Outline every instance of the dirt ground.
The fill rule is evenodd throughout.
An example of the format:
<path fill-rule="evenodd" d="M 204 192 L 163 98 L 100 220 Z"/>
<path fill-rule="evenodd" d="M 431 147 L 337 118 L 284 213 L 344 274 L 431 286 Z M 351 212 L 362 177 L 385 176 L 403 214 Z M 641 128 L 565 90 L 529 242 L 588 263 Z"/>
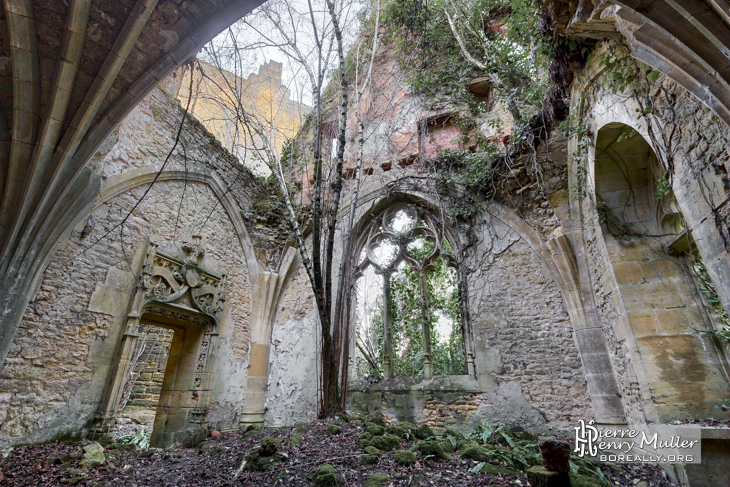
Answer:
<path fill-rule="evenodd" d="M 0 483 L 4 486 L 65 486 L 70 485 L 104 487 L 182 486 L 311 486 L 308 475 L 313 468 L 328 462 L 335 468 L 340 486 L 363 486 L 374 473 L 385 474 L 391 479 L 377 486 L 528 486 L 526 474 L 496 475 L 472 472 L 478 462 L 462 458 L 459 452 L 450 453 L 451 460 L 419 459 L 410 466 L 396 465 L 393 452 L 383 452 L 375 466 L 364 467 L 360 459 L 365 453 L 358 444 L 358 438 L 364 431 L 363 427 L 352 423 L 339 423 L 342 431 L 338 434 L 326 433 L 333 421 L 319 421 L 296 427 L 229 433 L 209 438 L 195 448 L 167 450 L 121 450 L 108 445 L 104 452 L 106 462 L 102 465 L 84 470 L 79 468 L 84 445 L 89 442 L 58 443 L 18 448 L 0 465 L 4 479 Z M 602 472 L 614 487 L 673 487 L 661 470 L 654 466 L 600 465 Z M 242 462 L 250 452 L 261 445 L 266 436 L 279 443 L 278 453 L 282 462 L 263 471 L 250 471 L 243 468 Z M 406 449 L 413 445 L 403 440 L 400 449 Z"/>

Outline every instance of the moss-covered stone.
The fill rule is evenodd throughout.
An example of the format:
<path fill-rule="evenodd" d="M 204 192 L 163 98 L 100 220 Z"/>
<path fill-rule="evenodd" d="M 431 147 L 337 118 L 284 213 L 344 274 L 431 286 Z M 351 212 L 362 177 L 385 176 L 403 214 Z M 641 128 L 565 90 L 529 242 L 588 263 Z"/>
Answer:
<path fill-rule="evenodd" d="M 392 481 L 389 476 L 384 474 L 376 473 L 371 475 L 367 478 L 363 484 L 363 487 L 383 487 Z"/>
<path fill-rule="evenodd" d="M 302 440 L 302 435 L 296 432 L 294 432 L 291 438 L 290 443 L 292 447 L 296 447 Z"/>
<path fill-rule="evenodd" d="M 428 425 L 424 424 L 422 424 L 416 429 L 415 434 L 416 437 L 421 440 L 424 440 L 435 435 L 433 431 Z"/>
<path fill-rule="evenodd" d="M 383 452 L 379 449 L 371 446 L 367 446 L 364 450 L 368 454 L 380 456 L 382 453 Z"/>
<path fill-rule="evenodd" d="M 520 472 L 506 467 L 485 463 L 479 471 L 482 473 L 496 475 L 519 475 Z"/>
<path fill-rule="evenodd" d="M 477 445 L 469 445 L 461 450 L 461 454 L 462 458 L 471 460 L 479 462 L 486 462 L 490 459 L 486 449 L 484 447 Z"/>
<path fill-rule="evenodd" d="M 454 452 L 458 450 L 461 441 L 463 447 L 463 440 L 457 440 L 456 438 L 450 436 L 444 437 L 436 439 L 441 442 L 446 452 Z"/>
<path fill-rule="evenodd" d="M 386 435 L 382 436 L 374 436 L 368 445 L 379 449 L 383 451 L 389 451 L 400 446 L 402 440 L 398 437 L 393 435 Z"/>
<path fill-rule="evenodd" d="M 402 421 L 404 422 L 399 422 L 394 425 L 407 430 L 408 430 L 414 434 L 418 427 L 414 424 L 410 422 L 406 421 Z"/>
<path fill-rule="evenodd" d="M 272 466 L 280 464 L 282 460 L 281 456 L 277 453 L 270 456 L 263 455 L 260 448 L 256 448 L 249 453 L 246 457 L 246 463 L 243 470 L 252 471 L 264 471 Z"/>
<path fill-rule="evenodd" d="M 391 427 L 394 428 L 399 428 L 398 432 L 401 433 L 396 435 L 409 441 L 413 441 L 417 438 L 415 434 L 418 427 L 412 423 L 408 422 L 398 422 Z M 396 434 L 395 429 L 388 431 L 392 434 Z"/>
<path fill-rule="evenodd" d="M 306 423 L 302 422 L 301 422 L 297 424 L 296 430 L 297 432 L 302 434 L 307 432 L 308 431 L 308 427 Z"/>
<path fill-rule="evenodd" d="M 375 412 L 369 419 L 369 422 L 371 422 L 383 427 L 387 427 L 387 421 L 383 414 L 379 412 Z"/>
<path fill-rule="evenodd" d="M 389 434 L 400 437 L 401 438 L 406 438 L 408 434 L 408 430 L 405 429 L 395 425 L 391 425 L 386 428 L 386 433 Z"/>
<path fill-rule="evenodd" d="M 412 451 L 408 450 L 400 450 L 395 452 L 393 456 L 396 464 L 404 466 L 408 466 L 416 462 L 417 457 Z"/>
<path fill-rule="evenodd" d="M 307 478 L 313 483 L 314 487 L 338 487 L 341 485 L 341 481 L 337 476 L 335 468 L 329 464 L 323 464 L 310 470 Z"/>
<path fill-rule="evenodd" d="M 261 445 L 262 453 L 266 456 L 270 456 L 274 454 L 282 444 L 282 438 L 274 438 L 267 436 L 261 439 Z"/>
<path fill-rule="evenodd" d="M 264 471 L 273 466 L 282 463 L 283 459 L 282 455 L 278 451 L 278 447 L 281 445 L 282 439 L 278 438 L 264 437 L 261 441 L 261 446 L 251 451 L 245 458 L 245 464 L 244 469 L 251 471 Z"/>
<path fill-rule="evenodd" d="M 358 437 L 358 442 L 359 446 L 361 449 L 366 447 L 369 443 L 372 440 L 373 436 L 371 433 L 365 432 Z"/>
<path fill-rule="evenodd" d="M 91 443 L 83 446 L 84 452 L 80 465 L 83 468 L 94 468 L 104 464 L 106 460 L 104 454 L 104 448 L 98 443 Z"/>
<path fill-rule="evenodd" d="M 358 460 L 359 464 L 365 467 L 370 467 L 376 465 L 379 461 L 380 456 L 378 455 L 374 455 L 366 454 L 368 455 L 364 455 L 360 456 Z"/>
<path fill-rule="evenodd" d="M 423 459 L 435 460 L 440 459 L 451 460 L 451 456 L 447 454 L 443 441 L 435 439 L 422 441 L 416 446 Z"/>
<path fill-rule="evenodd" d="M 544 466 L 533 466 L 526 471 L 529 484 L 533 487 L 565 487 L 571 485 L 569 474 L 565 473 L 547 470 Z"/>
<path fill-rule="evenodd" d="M 372 422 L 368 422 L 365 426 L 365 431 L 370 434 L 374 436 L 379 436 L 384 434 L 385 432 L 385 428 L 377 424 Z"/>
<path fill-rule="evenodd" d="M 576 474 L 571 472 L 569 475 L 571 487 L 607 487 L 608 485 L 597 477 L 585 475 Z"/>
<path fill-rule="evenodd" d="M 328 427 L 326 431 L 328 435 L 337 435 L 341 433 L 342 432 L 342 428 L 340 426 L 336 425 L 333 424 Z"/>

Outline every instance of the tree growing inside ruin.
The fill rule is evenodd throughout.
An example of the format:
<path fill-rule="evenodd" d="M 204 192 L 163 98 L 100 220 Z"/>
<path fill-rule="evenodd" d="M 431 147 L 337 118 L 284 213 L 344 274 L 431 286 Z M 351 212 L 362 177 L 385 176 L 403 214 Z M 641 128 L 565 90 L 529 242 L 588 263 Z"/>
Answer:
<path fill-rule="evenodd" d="M 445 184 L 467 188 L 467 199 L 452 212 L 466 220 L 480 207 L 480 201 L 494 195 L 499 171 L 509 173 L 509 157 L 523 141 L 546 131 L 538 119 L 548 97 L 550 83 L 546 72 L 550 57 L 548 45 L 537 32 L 543 18 L 535 0 L 460 2 L 444 0 L 393 0 L 386 2 L 309 1 L 305 2 L 268 2 L 255 13 L 241 20 L 206 48 L 201 56 L 221 71 L 244 72 L 249 59 L 263 50 L 276 50 L 288 60 L 289 70 L 302 76 L 292 76 L 291 90 L 313 107 L 304 117 L 302 130 L 283 145 L 272 116 L 250 110 L 242 102 L 246 95 L 236 81 L 240 76 L 218 76 L 220 102 L 235 121 L 236 140 L 246 159 L 259 160 L 270 172 L 270 180 L 281 198 L 282 218 L 287 221 L 312 286 L 322 332 L 320 416 L 327 416 L 343 405 L 341 387 L 345 387 L 349 332 L 349 310 L 352 289 L 344 289 L 352 265 L 346 258 L 337 266 L 333 254 L 339 244 L 346 257 L 352 252 L 351 236 L 363 167 L 366 126 L 373 123 L 373 98 L 388 96 L 380 91 L 387 84 L 378 82 L 374 61 L 382 45 L 399 55 L 400 81 L 407 81 L 413 94 L 421 97 L 427 108 L 449 109 L 463 129 L 465 139 L 476 138 L 476 152 L 446 150 L 434 167 L 445 174 Z M 483 96 L 473 96 L 468 87 L 474 79 L 483 79 L 492 97 L 503 104 L 506 114 L 492 123 L 511 123 L 515 128 L 510 145 L 478 135 L 474 120 L 493 108 Z M 341 208 L 347 161 L 350 173 L 350 208 Z M 348 128 L 356 147 L 347 147 L 348 113 L 357 126 Z M 344 240 L 334 241 L 339 231 Z M 393 100 L 378 102 L 385 107 Z"/>
<path fill-rule="evenodd" d="M 373 60 L 377 48 L 377 26 L 368 43 L 357 42 L 355 66 L 347 62 L 347 53 L 356 39 L 348 33 L 358 32 L 359 22 L 356 14 L 372 16 L 378 22 L 380 4 L 369 5 L 365 3 L 326 0 L 322 2 L 269 2 L 231 28 L 205 49 L 202 56 L 221 71 L 242 72 L 251 54 L 263 50 L 275 50 L 286 58 L 290 69 L 301 76 L 292 77 L 292 87 L 295 94 L 312 104 L 312 111 L 303 115 L 303 128 L 297 136 L 289 139 L 279 151 L 274 118 L 248 109 L 242 102 L 245 95 L 235 81 L 243 76 L 206 77 L 220 85 L 218 101 L 235 120 L 236 142 L 247 158 L 259 161 L 266 167 L 283 203 L 283 216 L 291 227 L 294 243 L 298 249 L 313 289 L 321 330 L 320 416 L 328 416 L 342 406 L 340 368 L 346 338 L 340 323 L 343 305 L 342 293 L 335 291 L 342 287 L 342 270 L 334 262 L 336 230 L 342 213 L 341 207 L 348 112 L 353 91 L 358 108 L 363 94 L 370 84 Z M 357 167 L 357 184 L 346 224 L 352 228 L 361 170 L 361 157 Z M 345 249 L 350 247 L 349 231 L 346 235 Z"/>

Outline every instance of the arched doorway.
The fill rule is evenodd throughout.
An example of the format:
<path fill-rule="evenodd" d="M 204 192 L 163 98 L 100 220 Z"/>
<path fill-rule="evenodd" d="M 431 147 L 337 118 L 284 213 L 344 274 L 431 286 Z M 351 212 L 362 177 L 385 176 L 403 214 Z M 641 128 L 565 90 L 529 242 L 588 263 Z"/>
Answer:
<path fill-rule="evenodd" d="M 205 250 L 200 236 L 193 236 L 192 241 L 183 243 L 183 251 L 187 257 L 159 250 L 157 242 L 151 241 L 147 244 L 146 256 L 137 290 L 132 300 L 123 335 L 118 349 L 116 365 L 106 389 L 91 437 L 110 437 L 116 422 L 116 418 L 130 375 L 133 359 L 138 346 L 140 324 L 171 330 L 173 334 L 156 408 L 150 446 L 164 448 L 175 445 L 188 446 L 197 444 L 208 435 L 206 418 L 212 398 L 213 375 L 218 344 L 218 323 L 225 299 L 226 277 L 200 267 Z"/>

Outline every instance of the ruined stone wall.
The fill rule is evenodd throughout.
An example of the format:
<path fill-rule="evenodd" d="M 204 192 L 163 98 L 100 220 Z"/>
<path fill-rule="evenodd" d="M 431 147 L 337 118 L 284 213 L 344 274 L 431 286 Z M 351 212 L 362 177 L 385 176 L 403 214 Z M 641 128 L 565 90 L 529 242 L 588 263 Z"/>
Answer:
<path fill-rule="evenodd" d="M 266 402 L 265 425 L 270 426 L 285 426 L 314 420 L 317 416 L 317 386 L 319 379 L 319 325 L 311 285 L 304 266 L 300 265 L 290 282 L 281 300 L 272 332 L 269 356 L 269 372 Z"/>
<path fill-rule="evenodd" d="M 509 160 L 500 177 L 501 194 L 496 199 L 515 219 L 509 225 L 483 211 L 473 222 L 454 221 L 452 200 L 437 191 L 430 158 L 437 157 L 442 148 L 469 147 L 470 141 L 463 141 L 461 131 L 449 121 L 449 113 L 458 113 L 459 107 L 449 107 L 439 111 L 426 110 L 420 98 L 412 96 L 391 52 L 384 52 L 376 59 L 375 92 L 380 98 L 366 100 L 363 178 L 356 214 L 356 222 L 367 222 L 370 212 L 379 212 L 383 201 L 422 200 L 437 213 L 442 212 L 449 226 L 456 230 L 455 250 L 461 274 L 466 283 L 469 341 L 473 340 L 477 385 L 471 383 L 446 394 L 429 395 L 432 384 L 422 383 L 423 397 L 416 401 L 413 394 L 400 395 L 389 385 L 387 396 L 395 398 L 382 404 L 369 396 L 378 392 L 371 387 L 351 389 L 352 407 L 379 408 L 396 416 L 408 410 L 404 417 L 429 422 L 438 427 L 463 427 L 483 420 L 534 427 L 544 430 L 572 428 L 578 418 L 593 418 L 593 412 L 584 371 L 562 289 L 542 255 L 510 225 L 524 225 L 539 245 L 565 233 L 562 226 L 568 219 L 567 140 L 559 136 L 537 152 Z M 477 121 L 483 136 L 504 143 L 511 131 L 508 123 L 497 129 L 487 119 L 508 120 L 498 103 L 492 112 Z M 355 119 L 351 113 L 345 166 L 353 169 L 356 155 Z M 354 187 L 354 171 L 345 171 L 345 206 Z M 339 248 L 335 252 L 335 269 L 343 257 Z M 398 401 L 411 401 L 406 407 Z"/>
<path fill-rule="evenodd" d="M 311 109 L 303 104 L 291 99 L 291 91 L 282 84 L 282 64 L 274 61 L 269 61 L 260 66 L 257 73 L 252 73 L 246 79 L 226 71 L 222 71 L 213 65 L 201 61 L 192 72 L 192 99 L 190 103 L 190 110 L 220 142 L 246 165 L 268 175 L 271 171 L 259 162 L 251 149 L 251 141 L 243 139 L 248 138 L 246 127 L 238 120 L 237 113 L 242 108 L 259 119 L 265 130 L 269 132 L 271 147 L 276 157 L 280 157 L 283 145 L 290 138 L 296 135 L 306 114 Z M 191 70 L 186 68 L 174 93 L 183 106 L 187 106 L 191 85 L 190 81 Z M 259 140 L 256 145 L 262 145 Z"/>
<path fill-rule="evenodd" d="M 163 247 L 177 248 L 192 231 L 202 233 L 208 245 L 203 267 L 227 273 L 226 307 L 219 325 L 220 339 L 209 425 L 220 429 L 234 427 L 244 393 L 250 332 L 250 286 L 243 242 L 231 219 L 248 205 L 258 189 L 255 177 L 242 178 L 234 160 L 216 147 L 202 127 L 191 119 L 181 132 L 179 144 L 164 168 L 170 172 L 151 187 L 142 176 L 160 170 L 175 140 L 182 115 L 179 106 L 157 89 L 140 105 L 103 145 L 90 164 L 107 183 L 106 200 L 100 200 L 87 219 L 58 248 L 25 314 L 0 375 L 0 432 L 2 444 L 31 443 L 84 432 L 97 410 L 114 360 L 143 257 L 138 251 L 149 237 L 157 239 Z M 233 181 L 229 191 L 214 188 L 208 183 L 214 175 L 220 181 Z M 229 198 L 227 205 L 221 201 L 221 195 Z"/>
<path fill-rule="evenodd" d="M 562 296 L 553 276 L 535 252 L 521 236 L 503 222 L 490 215 L 484 215 L 473 232 L 480 237 L 478 243 L 469 250 L 465 262 L 466 280 L 469 297 L 468 307 L 475 343 L 477 373 L 484 388 L 494 388 L 513 383 L 518 384 L 526 400 L 541 412 L 546 423 L 554 427 L 568 428 L 579 418 L 590 418 L 592 414 L 582 363 L 573 337 L 573 330 Z M 509 422 L 509 413 L 505 410 L 506 417 L 494 418 Z"/>

